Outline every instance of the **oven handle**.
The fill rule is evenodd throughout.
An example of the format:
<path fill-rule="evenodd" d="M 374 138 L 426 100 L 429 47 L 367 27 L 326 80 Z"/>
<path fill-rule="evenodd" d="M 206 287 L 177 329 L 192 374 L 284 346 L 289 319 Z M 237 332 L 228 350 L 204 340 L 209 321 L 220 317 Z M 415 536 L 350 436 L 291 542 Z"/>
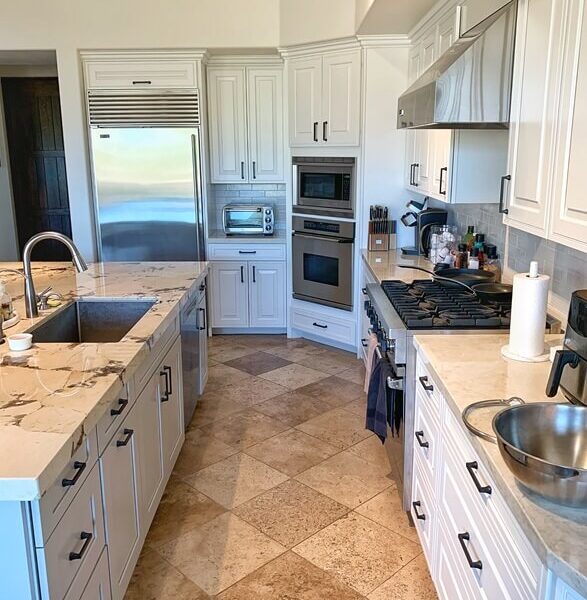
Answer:
<path fill-rule="evenodd" d="M 354 244 L 354 239 L 346 238 L 340 238 L 324 236 L 316 235 L 309 235 L 293 232 L 292 235 L 294 237 L 299 237 L 309 239 L 333 242 L 333 243 L 350 244 Z"/>

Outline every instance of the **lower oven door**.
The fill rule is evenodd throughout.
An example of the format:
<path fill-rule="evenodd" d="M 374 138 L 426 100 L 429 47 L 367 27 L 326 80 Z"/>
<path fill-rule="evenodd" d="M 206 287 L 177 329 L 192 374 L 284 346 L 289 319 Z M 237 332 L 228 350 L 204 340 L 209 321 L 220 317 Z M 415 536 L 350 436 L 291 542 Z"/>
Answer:
<path fill-rule="evenodd" d="M 353 252 L 354 244 L 352 240 L 331 237 L 311 235 L 294 232 L 292 248 L 293 276 L 293 296 L 296 298 L 347 310 L 352 310 L 353 269 Z"/>

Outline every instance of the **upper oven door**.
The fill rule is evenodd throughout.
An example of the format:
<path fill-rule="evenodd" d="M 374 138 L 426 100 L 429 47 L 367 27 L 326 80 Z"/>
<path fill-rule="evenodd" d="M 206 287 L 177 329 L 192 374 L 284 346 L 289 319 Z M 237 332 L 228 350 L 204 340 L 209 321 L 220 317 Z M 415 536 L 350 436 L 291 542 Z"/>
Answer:
<path fill-rule="evenodd" d="M 353 241 L 339 238 L 310 235 L 304 233 L 294 232 L 292 247 L 293 277 L 293 287 L 294 297 L 301 299 L 348 310 L 352 310 L 352 303 Z"/>
<path fill-rule="evenodd" d="M 239 233 L 243 234 L 250 233 L 263 233 L 263 210 L 261 207 L 241 206 L 224 207 L 223 213 L 224 217 L 224 229 L 225 233 Z"/>
<path fill-rule="evenodd" d="M 322 164 L 311 165 L 299 164 L 298 168 L 297 193 L 297 205 L 312 208 L 328 208 L 352 212 L 353 208 L 352 197 L 352 179 L 353 167 L 349 165 L 334 165 Z"/>

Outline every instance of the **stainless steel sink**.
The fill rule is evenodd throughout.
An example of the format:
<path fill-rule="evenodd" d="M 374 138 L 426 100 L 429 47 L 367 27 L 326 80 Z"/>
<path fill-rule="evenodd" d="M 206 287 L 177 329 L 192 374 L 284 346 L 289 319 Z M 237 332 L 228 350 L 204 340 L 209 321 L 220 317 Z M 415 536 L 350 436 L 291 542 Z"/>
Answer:
<path fill-rule="evenodd" d="M 156 303 L 155 299 L 113 298 L 89 298 L 76 300 L 60 309 L 44 322 L 28 330 L 33 334 L 33 343 L 104 343 L 120 341 L 149 310 Z"/>

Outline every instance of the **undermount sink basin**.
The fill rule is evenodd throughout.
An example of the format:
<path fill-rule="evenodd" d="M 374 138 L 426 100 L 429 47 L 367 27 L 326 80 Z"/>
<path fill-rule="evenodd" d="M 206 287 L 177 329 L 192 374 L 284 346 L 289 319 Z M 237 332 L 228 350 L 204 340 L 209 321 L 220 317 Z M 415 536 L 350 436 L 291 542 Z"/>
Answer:
<path fill-rule="evenodd" d="M 155 300 L 116 298 L 87 298 L 73 301 L 62 308 L 44 322 L 30 329 L 29 333 L 33 333 L 33 343 L 104 343 L 120 341 L 156 302 Z"/>

